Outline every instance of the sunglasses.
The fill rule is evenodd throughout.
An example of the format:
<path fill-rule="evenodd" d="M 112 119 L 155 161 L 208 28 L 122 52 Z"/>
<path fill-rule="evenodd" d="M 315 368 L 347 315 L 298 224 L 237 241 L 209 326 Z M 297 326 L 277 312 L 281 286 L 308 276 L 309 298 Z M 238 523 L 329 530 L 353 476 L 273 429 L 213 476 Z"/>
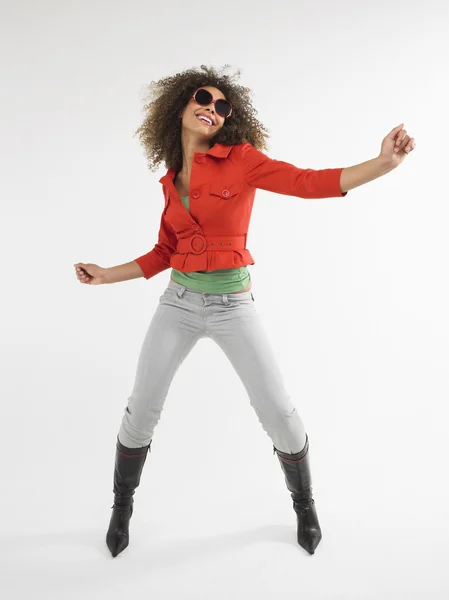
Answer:
<path fill-rule="evenodd" d="M 214 104 L 215 110 L 221 117 L 227 118 L 231 115 L 232 111 L 232 106 L 230 102 L 224 99 L 219 99 L 215 100 L 212 95 L 209 91 L 202 88 L 199 88 L 192 96 L 193 100 L 199 104 L 203 106 L 207 106 L 212 103 Z"/>

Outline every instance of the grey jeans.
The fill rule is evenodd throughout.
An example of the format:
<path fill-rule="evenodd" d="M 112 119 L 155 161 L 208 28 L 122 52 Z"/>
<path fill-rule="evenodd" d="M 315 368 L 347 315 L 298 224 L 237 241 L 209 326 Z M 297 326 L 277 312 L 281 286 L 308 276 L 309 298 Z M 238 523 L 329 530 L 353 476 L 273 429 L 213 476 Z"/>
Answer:
<path fill-rule="evenodd" d="M 278 450 L 288 453 L 299 453 L 306 444 L 306 434 L 303 423 L 285 387 L 279 367 L 255 304 L 254 297 L 251 291 L 225 294 L 212 294 L 190 289 L 171 280 L 160 299 L 145 336 L 139 357 L 133 390 L 128 399 L 118 434 L 119 442 L 130 448 L 142 447 L 148 444 L 159 420 L 170 385 L 179 367 L 200 338 L 209 337 L 221 347 L 240 378 L 248 394 L 250 402 L 262 426 Z"/>

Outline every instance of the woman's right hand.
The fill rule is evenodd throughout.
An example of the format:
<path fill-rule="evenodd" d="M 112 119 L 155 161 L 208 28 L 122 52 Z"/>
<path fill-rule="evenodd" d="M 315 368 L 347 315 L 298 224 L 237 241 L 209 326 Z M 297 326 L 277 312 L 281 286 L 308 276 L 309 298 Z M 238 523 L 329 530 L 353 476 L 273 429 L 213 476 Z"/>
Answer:
<path fill-rule="evenodd" d="M 107 283 L 106 278 L 107 269 L 101 267 L 95 264 L 87 263 L 77 263 L 74 265 L 78 279 L 81 283 L 85 283 L 93 285 Z"/>

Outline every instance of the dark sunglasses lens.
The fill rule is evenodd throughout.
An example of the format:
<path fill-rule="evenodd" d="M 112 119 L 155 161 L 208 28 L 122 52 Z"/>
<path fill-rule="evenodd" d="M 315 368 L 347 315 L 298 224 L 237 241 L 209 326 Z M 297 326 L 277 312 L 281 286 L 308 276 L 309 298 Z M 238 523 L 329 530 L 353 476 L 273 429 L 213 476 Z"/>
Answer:
<path fill-rule="evenodd" d="M 227 100 L 219 99 L 216 103 L 216 109 L 217 113 L 224 117 L 228 117 L 231 112 L 231 106 L 229 102 Z"/>
<path fill-rule="evenodd" d="M 213 98 L 212 94 L 208 91 L 204 89 L 198 89 L 195 94 L 195 100 L 200 104 L 206 106 L 212 103 Z M 219 99 L 215 105 L 217 113 L 224 117 L 230 116 L 231 111 L 231 105 L 227 100 Z"/>
<path fill-rule="evenodd" d="M 200 89 L 196 91 L 195 96 L 195 100 L 200 104 L 206 106 L 210 104 L 213 98 L 211 93 L 208 91 L 204 89 Z"/>

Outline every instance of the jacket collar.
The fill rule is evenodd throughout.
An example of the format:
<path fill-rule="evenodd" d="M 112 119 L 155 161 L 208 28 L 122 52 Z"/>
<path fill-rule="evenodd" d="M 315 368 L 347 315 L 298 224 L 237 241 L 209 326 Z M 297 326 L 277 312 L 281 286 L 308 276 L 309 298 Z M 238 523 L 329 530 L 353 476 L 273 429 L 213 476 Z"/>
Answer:
<path fill-rule="evenodd" d="M 230 152 L 234 145 L 227 145 L 219 143 L 215 143 L 205 154 L 219 158 L 227 158 Z M 180 163 L 174 166 L 176 167 L 169 168 L 166 174 L 158 181 L 164 185 L 170 181 L 173 185 L 173 180 L 178 167 Z"/>

